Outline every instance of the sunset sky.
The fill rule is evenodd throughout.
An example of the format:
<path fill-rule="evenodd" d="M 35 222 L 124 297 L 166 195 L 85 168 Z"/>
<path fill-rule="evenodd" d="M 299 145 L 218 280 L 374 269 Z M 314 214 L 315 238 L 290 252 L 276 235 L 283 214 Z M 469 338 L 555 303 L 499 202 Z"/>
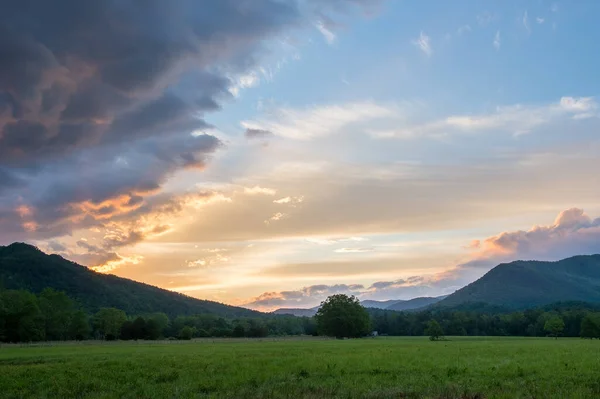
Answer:
<path fill-rule="evenodd" d="M 526 1 L 224 0 L 134 1 L 9 1 L 0 14 L 0 245 L 22 240 L 87 266 L 197 297 L 263 310 L 314 306 L 331 293 L 351 293 L 363 299 L 400 299 L 448 294 L 481 276 L 498 263 L 519 259 L 554 260 L 577 254 L 600 253 L 600 60 L 598 56 L 600 1 Z"/>

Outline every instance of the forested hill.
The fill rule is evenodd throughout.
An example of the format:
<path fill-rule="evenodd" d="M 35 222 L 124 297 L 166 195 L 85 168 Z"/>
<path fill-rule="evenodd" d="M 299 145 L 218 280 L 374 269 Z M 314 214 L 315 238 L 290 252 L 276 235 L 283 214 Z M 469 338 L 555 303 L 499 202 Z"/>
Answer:
<path fill-rule="evenodd" d="M 78 301 L 87 312 L 95 312 L 102 307 L 115 307 L 123 310 L 129 314 L 140 314 L 156 312 L 163 312 L 171 316 L 209 313 L 227 317 L 257 316 L 261 313 L 242 308 L 230 306 L 211 301 L 200 300 L 153 286 L 118 277 L 113 275 L 101 274 L 56 255 L 48 255 L 33 246 L 22 243 L 16 243 L 6 246 L 0 246 L 0 288 L 11 289 L 23 289 L 38 293 L 48 287 L 64 292 L 70 297 Z"/>
<path fill-rule="evenodd" d="M 457 291 L 438 303 L 438 306 L 452 307 L 460 304 L 480 302 L 512 309 L 521 309 L 563 301 L 579 301 L 593 303 L 600 303 L 600 255 L 590 255 L 588 256 L 576 256 L 555 262 L 529 261 L 517 261 L 505 264 L 500 264 L 476 281 Z"/>

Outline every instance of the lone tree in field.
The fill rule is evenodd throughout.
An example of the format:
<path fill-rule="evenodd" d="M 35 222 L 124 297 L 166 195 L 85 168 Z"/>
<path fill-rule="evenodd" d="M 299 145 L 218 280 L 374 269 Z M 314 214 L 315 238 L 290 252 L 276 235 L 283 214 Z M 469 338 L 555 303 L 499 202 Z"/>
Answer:
<path fill-rule="evenodd" d="M 436 320 L 432 319 L 427 324 L 427 326 L 425 330 L 425 334 L 429 336 L 430 341 L 434 341 L 438 340 L 444 336 L 444 332 L 442 328 L 438 322 Z"/>
<path fill-rule="evenodd" d="M 556 340 L 560 334 L 561 335 L 565 327 L 564 321 L 563 321 L 561 317 L 557 316 L 555 316 L 547 320 L 544 326 L 544 330 L 551 336 L 555 337 Z"/>
<path fill-rule="evenodd" d="M 351 338 L 361 337 L 367 335 L 370 331 L 370 317 L 368 313 L 356 297 L 342 294 L 337 294 L 329 297 L 322 303 L 315 317 L 317 323 L 317 327 L 320 334 L 342 338 L 346 337 Z"/>

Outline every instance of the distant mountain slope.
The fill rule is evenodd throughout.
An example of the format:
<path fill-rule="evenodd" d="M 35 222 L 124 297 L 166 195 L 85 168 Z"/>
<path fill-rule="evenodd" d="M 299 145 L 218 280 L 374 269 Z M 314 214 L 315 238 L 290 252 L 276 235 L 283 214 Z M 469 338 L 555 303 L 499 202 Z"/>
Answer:
<path fill-rule="evenodd" d="M 315 315 L 318 309 L 318 307 L 316 308 L 307 309 L 299 308 L 281 308 L 276 310 L 272 312 L 272 314 L 283 315 L 293 315 L 299 317 L 311 317 Z"/>
<path fill-rule="evenodd" d="M 437 303 L 445 298 L 445 295 L 440 297 L 419 297 L 404 301 L 400 301 L 385 308 L 389 310 L 401 311 L 410 310 L 414 310 L 426 307 L 433 304 Z"/>
<path fill-rule="evenodd" d="M 86 310 L 93 312 L 102 307 L 115 307 L 123 310 L 129 314 L 140 314 L 152 312 L 164 312 L 171 316 L 191 314 L 209 313 L 224 316 L 255 316 L 261 313 L 242 308 L 230 306 L 215 302 L 195 299 L 184 295 L 112 275 L 101 274 L 56 255 L 48 255 L 31 245 L 20 243 L 15 243 L 8 246 L 0 246 L 0 287 L 8 289 L 23 289 L 39 292 L 48 287 L 66 292 L 70 297 L 77 300 Z"/>
<path fill-rule="evenodd" d="M 373 309 L 392 310 L 401 311 L 419 309 L 436 303 L 446 297 L 444 295 L 440 297 L 421 297 L 408 300 L 389 300 L 385 301 L 367 300 L 361 301 L 361 303 L 364 307 Z M 314 316 L 319 308 L 319 306 L 310 309 L 300 308 L 281 308 L 271 312 L 274 314 L 285 314 L 303 317 L 310 317 Z"/>
<path fill-rule="evenodd" d="M 579 301 L 593 303 L 600 303 L 600 255 L 577 256 L 554 262 L 528 261 L 516 261 L 511 263 L 499 265 L 476 281 L 459 290 L 438 303 L 439 306 L 454 306 L 466 303 L 482 302 L 514 309 L 524 308 L 548 304 L 560 301 Z"/>
<path fill-rule="evenodd" d="M 388 300 L 384 301 L 368 300 L 364 300 L 360 302 L 364 307 L 368 308 L 385 309 L 386 309 L 395 304 L 401 302 L 407 302 L 403 300 Z"/>

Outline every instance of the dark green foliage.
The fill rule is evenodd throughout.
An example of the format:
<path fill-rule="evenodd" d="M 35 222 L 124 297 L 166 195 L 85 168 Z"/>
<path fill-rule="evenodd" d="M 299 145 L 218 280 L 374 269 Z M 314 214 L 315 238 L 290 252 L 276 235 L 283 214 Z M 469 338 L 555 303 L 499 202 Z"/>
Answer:
<path fill-rule="evenodd" d="M 69 338 L 71 321 L 75 312 L 74 302 L 63 292 L 57 291 L 51 288 L 46 288 L 38 295 L 38 304 L 44 320 L 45 328 L 45 340 L 65 340 Z"/>
<path fill-rule="evenodd" d="M 244 337 L 245 335 L 245 330 L 243 325 L 239 324 L 237 325 L 236 325 L 232 332 L 232 336 L 235 337 Z"/>
<path fill-rule="evenodd" d="M 121 326 L 120 335 L 120 339 L 125 340 L 130 340 L 134 339 L 133 326 L 133 322 L 130 320 L 125 320 Z"/>
<path fill-rule="evenodd" d="M 161 312 L 171 316 L 211 313 L 227 317 L 259 317 L 259 312 L 209 301 L 195 299 L 184 295 L 116 276 L 97 273 L 85 267 L 69 261 L 57 255 L 47 255 L 33 246 L 21 243 L 15 243 L 8 246 L 0 246 L 0 279 L 6 289 L 24 289 L 38 294 L 48 287 L 65 293 L 79 304 L 89 313 L 94 313 L 103 308 L 115 307 L 133 315 Z"/>
<path fill-rule="evenodd" d="M 147 334 L 146 324 L 146 320 L 142 317 L 138 317 L 133 321 L 132 326 L 132 338 L 136 340 L 141 339 L 145 339 L 145 338 Z"/>
<path fill-rule="evenodd" d="M 594 303 L 600 303 L 600 254 L 589 256 L 576 256 L 556 262 L 524 261 L 518 261 L 497 266 L 478 280 L 457 291 L 434 306 L 440 306 L 451 307 L 466 303 L 481 302 L 492 305 L 497 305 L 513 309 L 523 309 L 563 301 L 580 301 Z"/>
<path fill-rule="evenodd" d="M 108 340 L 114 340 L 119 338 L 120 336 L 122 326 L 126 320 L 126 314 L 122 310 L 114 308 L 102 308 L 96 314 L 94 318 L 94 325 L 101 338 Z"/>
<path fill-rule="evenodd" d="M 444 332 L 442 328 L 439 323 L 435 320 L 431 319 L 427 324 L 427 328 L 425 330 L 425 335 L 428 335 L 430 340 L 434 341 L 438 340 L 444 336 Z"/>
<path fill-rule="evenodd" d="M 157 320 L 150 317 L 147 321 L 146 319 L 145 328 L 145 332 L 144 339 L 150 340 L 154 340 L 159 339 L 162 335 L 160 326 Z"/>
<path fill-rule="evenodd" d="M 365 308 L 361 305 L 358 299 L 353 296 L 349 296 L 342 294 L 337 294 L 329 297 L 322 303 L 315 317 L 318 326 L 319 332 L 325 335 L 341 338 L 346 337 L 353 338 L 365 336 L 370 332 L 370 320 L 369 315 Z"/>
<path fill-rule="evenodd" d="M 71 318 L 69 328 L 69 339 L 82 340 L 88 339 L 90 336 L 91 330 L 89 318 L 87 314 L 81 310 L 79 310 L 74 312 Z"/>
<path fill-rule="evenodd" d="M 4 340 L 8 342 L 20 342 L 39 341 L 45 339 L 45 329 L 43 316 L 39 309 L 37 297 L 29 292 L 21 290 L 6 290 L 1 292 L 3 307 L 3 312 L 1 316 L 3 328 L 3 332 Z"/>
<path fill-rule="evenodd" d="M 158 337 L 163 337 L 167 334 L 170 323 L 169 317 L 164 313 L 158 312 L 152 314 L 148 317 L 148 321 L 151 321 L 156 324 L 156 328 L 158 331 Z"/>
<path fill-rule="evenodd" d="M 191 340 L 197 330 L 193 327 L 187 326 L 184 326 L 179 333 L 179 339 L 186 340 Z"/>
<path fill-rule="evenodd" d="M 596 315 L 592 314 L 588 314 L 581 320 L 581 325 L 580 336 L 583 338 L 590 338 L 588 339 L 599 338 L 600 340 L 600 318 Z"/>
<path fill-rule="evenodd" d="M 552 316 L 546 320 L 544 326 L 544 330 L 551 336 L 556 338 L 563 333 L 565 326 L 563 319 L 559 316 Z"/>

